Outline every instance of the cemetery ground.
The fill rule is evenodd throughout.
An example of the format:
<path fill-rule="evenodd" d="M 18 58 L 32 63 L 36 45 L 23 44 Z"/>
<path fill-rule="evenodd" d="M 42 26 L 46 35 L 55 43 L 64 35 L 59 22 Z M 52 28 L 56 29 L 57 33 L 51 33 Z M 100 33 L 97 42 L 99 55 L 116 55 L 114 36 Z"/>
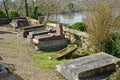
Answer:
<path fill-rule="evenodd" d="M 0 27 L 0 55 L 2 58 L 3 59 L 2 62 L 13 64 L 15 67 L 15 71 L 8 76 L 8 77 L 1 79 L 0 80 L 65 80 L 55 69 L 55 65 L 65 61 L 65 60 L 60 61 L 54 60 L 49 60 L 49 56 L 50 56 L 57 51 L 51 52 L 47 52 L 46 55 L 43 51 L 42 53 L 40 52 L 36 52 L 33 47 L 32 48 L 28 40 L 26 39 L 21 38 L 23 37 L 18 37 L 16 32 L 12 29 L 7 27 L 7 26 L 5 27 Z"/>

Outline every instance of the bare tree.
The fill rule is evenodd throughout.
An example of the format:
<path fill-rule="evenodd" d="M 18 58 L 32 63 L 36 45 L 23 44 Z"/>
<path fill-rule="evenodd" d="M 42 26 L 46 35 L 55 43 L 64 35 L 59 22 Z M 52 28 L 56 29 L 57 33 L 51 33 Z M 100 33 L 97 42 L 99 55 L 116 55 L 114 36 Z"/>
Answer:
<path fill-rule="evenodd" d="M 46 0 L 48 1 L 44 0 L 46 1 L 39 1 L 36 3 L 39 7 L 39 12 L 43 12 L 41 13 L 47 16 L 47 17 L 46 21 L 47 19 L 48 21 L 50 14 L 58 12 L 56 11 L 59 10 L 58 5 L 56 0 Z M 39 3 L 39 4 L 38 5 L 38 3 Z"/>
<path fill-rule="evenodd" d="M 26 17 L 27 16 L 29 16 L 28 7 L 28 2 L 27 1 L 29 0 L 24 0 L 25 8 Z"/>
<path fill-rule="evenodd" d="M 3 3 L 4 9 L 6 13 L 7 18 L 9 18 L 9 9 L 7 5 L 8 5 L 8 0 L 3 0 Z"/>

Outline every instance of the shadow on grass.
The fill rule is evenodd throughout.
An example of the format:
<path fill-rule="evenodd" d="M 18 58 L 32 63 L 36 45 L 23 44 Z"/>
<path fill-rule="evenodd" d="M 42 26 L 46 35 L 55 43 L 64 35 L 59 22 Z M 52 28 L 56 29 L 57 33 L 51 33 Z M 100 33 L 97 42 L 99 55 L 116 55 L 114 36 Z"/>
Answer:
<path fill-rule="evenodd" d="M 2 63 L 5 67 L 8 72 L 8 76 L 7 74 L 6 77 L 4 75 L 0 77 L 0 80 L 25 80 L 22 78 L 18 75 L 13 72 L 14 71 L 16 70 L 14 64 L 4 63 Z"/>
<path fill-rule="evenodd" d="M 82 57 L 89 55 L 90 54 L 76 54 L 72 53 L 72 54 L 61 57 L 56 60 L 60 60 L 65 59 L 67 60 L 74 59 Z"/>
<path fill-rule="evenodd" d="M 3 59 L 0 55 L 0 60 L 4 60 Z"/>
<path fill-rule="evenodd" d="M 4 77 L 0 79 L 1 80 L 25 80 L 23 78 L 16 74 L 12 73 L 11 73 L 7 76 L 9 77 Z"/>
<path fill-rule="evenodd" d="M 110 71 L 109 71 L 98 74 L 94 76 L 83 78 L 79 79 L 82 80 L 108 80 L 107 77 L 108 79 L 110 75 L 113 74 L 114 70 Z"/>
<path fill-rule="evenodd" d="M 5 40 L 2 38 L 0 38 L 0 40 Z"/>

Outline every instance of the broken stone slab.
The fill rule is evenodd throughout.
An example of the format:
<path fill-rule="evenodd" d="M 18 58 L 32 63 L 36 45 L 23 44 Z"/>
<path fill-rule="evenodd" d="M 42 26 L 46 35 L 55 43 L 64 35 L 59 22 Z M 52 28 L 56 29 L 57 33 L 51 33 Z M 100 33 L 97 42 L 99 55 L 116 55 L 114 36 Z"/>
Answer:
<path fill-rule="evenodd" d="M 53 58 L 58 59 L 65 57 L 68 57 L 68 55 L 72 56 L 71 55 L 77 48 L 77 44 L 69 44 L 67 47 L 61 50 L 55 54 L 52 55 Z"/>
<path fill-rule="evenodd" d="M 4 66 L 0 63 L 0 78 L 7 77 L 8 76 L 8 72 Z"/>
<path fill-rule="evenodd" d="M 99 52 L 101 53 L 98 53 L 91 55 L 75 59 L 71 60 L 68 61 L 59 65 L 57 65 L 57 71 L 58 71 L 63 75 L 69 80 L 80 80 L 80 78 L 83 78 L 93 76 L 98 74 L 101 73 L 113 70 L 115 70 L 118 62 L 120 61 L 120 59 L 110 55 L 103 52 Z"/>

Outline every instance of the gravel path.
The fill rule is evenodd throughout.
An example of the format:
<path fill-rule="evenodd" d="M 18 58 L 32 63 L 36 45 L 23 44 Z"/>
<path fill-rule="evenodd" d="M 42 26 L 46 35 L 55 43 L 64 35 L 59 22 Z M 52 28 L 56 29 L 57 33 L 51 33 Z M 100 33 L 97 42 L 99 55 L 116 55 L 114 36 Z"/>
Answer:
<path fill-rule="evenodd" d="M 1 79 L 0 80 L 66 80 L 62 78 L 61 75 L 54 70 L 46 70 L 38 68 L 34 63 L 31 57 L 30 56 L 32 51 L 34 51 L 30 46 L 28 40 L 26 39 L 20 38 L 22 37 L 17 37 L 17 34 L 9 29 L 1 27 L 0 28 L 0 55 L 3 59 L 3 61 L 7 63 L 14 64 L 16 69 L 13 73 L 9 75 L 9 77 Z"/>

